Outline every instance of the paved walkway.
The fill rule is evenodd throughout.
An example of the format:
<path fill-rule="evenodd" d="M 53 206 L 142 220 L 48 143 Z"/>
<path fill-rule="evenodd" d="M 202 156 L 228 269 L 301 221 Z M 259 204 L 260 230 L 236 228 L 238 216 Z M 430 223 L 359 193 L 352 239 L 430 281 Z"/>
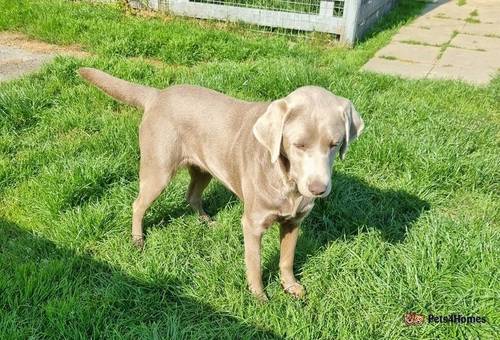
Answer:
<path fill-rule="evenodd" d="M 400 30 L 388 45 L 380 50 L 376 54 L 363 68 L 365 70 L 411 78 L 448 79 L 459 79 L 476 84 L 487 84 L 500 69 L 500 0 L 439 0 L 426 6 L 421 16 Z"/>
<path fill-rule="evenodd" d="M 52 60 L 57 55 L 68 55 L 80 57 L 89 55 L 76 47 L 62 47 L 28 39 L 26 36 L 16 33 L 0 32 L 0 81 L 5 81 L 18 78 L 28 73 L 36 71 L 44 64 Z"/>

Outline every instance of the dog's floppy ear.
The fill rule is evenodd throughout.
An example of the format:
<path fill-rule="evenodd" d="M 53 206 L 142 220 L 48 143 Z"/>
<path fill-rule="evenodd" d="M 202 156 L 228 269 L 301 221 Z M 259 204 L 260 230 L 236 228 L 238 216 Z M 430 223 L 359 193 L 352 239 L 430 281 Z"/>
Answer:
<path fill-rule="evenodd" d="M 257 121 L 253 127 L 253 134 L 260 143 L 268 149 L 271 155 L 271 162 L 276 162 L 279 156 L 280 152 L 282 138 L 284 125 L 286 118 L 289 112 L 289 108 L 287 103 L 284 99 L 280 99 L 272 102 L 268 107 L 266 111 Z"/>
<path fill-rule="evenodd" d="M 349 144 L 359 137 L 362 132 L 364 128 L 364 123 L 358 112 L 356 110 L 351 102 L 349 103 L 344 111 L 345 129 L 345 137 L 340 148 L 340 158 L 343 160 L 348 149 Z"/>

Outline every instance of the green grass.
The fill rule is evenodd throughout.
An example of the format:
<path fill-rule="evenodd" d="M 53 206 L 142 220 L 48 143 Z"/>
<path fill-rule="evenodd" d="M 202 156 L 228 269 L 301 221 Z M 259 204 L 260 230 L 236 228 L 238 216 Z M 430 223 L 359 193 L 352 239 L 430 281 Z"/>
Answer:
<path fill-rule="evenodd" d="M 217 4 L 221 4 L 254 8 L 258 8 L 283 11 L 303 13 L 314 13 L 318 14 L 320 9 L 320 0 L 193 0 L 196 2 Z M 344 6 L 344 0 L 336 1 L 334 3 L 333 16 L 343 16 Z"/>
<path fill-rule="evenodd" d="M 498 295 L 499 270 L 499 147 L 500 77 L 486 87 L 476 87 L 454 81 L 413 81 L 361 72 L 360 67 L 423 5 L 405 0 L 355 49 L 319 45 L 312 41 L 217 29 L 215 24 L 184 19 L 129 17 L 113 7 L 44 0 L 16 1 L 0 0 L 0 29 L 17 30 L 39 39 L 62 44 L 77 43 L 95 54 L 84 61 L 62 56 L 37 74 L 0 86 L 0 338 L 301 338 L 494 338 L 499 328 Z M 315 83 L 352 100 L 367 124 L 366 132 L 352 147 L 345 162 L 336 162 L 330 198 L 320 201 L 302 226 L 295 269 L 309 294 L 305 302 L 295 301 L 281 291 L 278 275 L 278 230 L 273 227 L 263 238 L 264 280 L 271 302 L 260 305 L 247 293 L 244 275 L 242 234 L 240 224 L 242 204 L 219 184 L 211 183 L 205 196 L 209 212 L 215 215 L 216 225 L 209 228 L 198 220 L 183 199 L 189 177 L 182 171 L 146 215 L 147 243 L 142 254 L 130 244 L 131 205 L 137 192 L 138 151 L 137 129 L 141 114 L 133 108 L 115 102 L 79 79 L 74 71 L 81 66 L 98 67 L 126 79 L 160 87 L 181 83 L 199 84 L 248 100 L 276 99 L 302 85 Z M 479 325 L 443 325 L 403 326 L 403 314 L 409 311 L 438 315 L 457 314 L 486 316 L 488 323 Z M 155 58 L 167 63 L 161 68 L 131 57 Z"/>
<path fill-rule="evenodd" d="M 457 31 L 453 31 L 453 32 L 449 40 L 446 42 L 440 45 L 440 49 L 439 53 L 437 57 L 438 60 L 442 58 L 443 55 L 446 50 L 447 49 L 452 46 L 451 41 L 460 33 Z"/>
<path fill-rule="evenodd" d="M 390 60 L 399 60 L 395 57 L 393 56 L 389 56 L 381 55 L 378 57 L 383 59 Z"/>
<path fill-rule="evenodd" d="M 260 8 L 295 12 L 310 13 L 319 13 L 320 0 L 293 0 L 289 1 L 277 0 L 212 0 L 195 0 L 195 2 L 208 3 L 222 4 L 255 8 Z"/>
<path fill-rule="evenodd" d="M 480 21 L 477 17 L 479 14 L 476 8 L 475 10 L 471 11 L 469 15 L 465 20 L 467 23 L 471 23 L 475 24 L 476 23 L 480 23 Z"/>
<path fill-rule="evenodd" d="M 468 23 L 475 24 L 482 22 L 480 20 L 473 17 L 469 17 L 464 20 Z"/>

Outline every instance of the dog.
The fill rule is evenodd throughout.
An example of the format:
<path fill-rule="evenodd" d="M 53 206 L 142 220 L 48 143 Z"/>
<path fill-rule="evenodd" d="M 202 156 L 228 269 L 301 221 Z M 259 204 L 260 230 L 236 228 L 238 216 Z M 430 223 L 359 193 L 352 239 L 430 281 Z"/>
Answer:
<path fill-rule="evenodd" d="M 205 221 L 210 218 L 203 208 L 201 195 L 213 176 L 243 201 L 244 207 L 242 221 L 245 253 L 246 275 L 250 291 L 260 300 L 267 300 L 262 281 L 261 264 L 261 239 L 264 232 L 276 221 L 280 226 L 280 278 L 283 289 L 296 298 L 303 298 L 306 290 L 296 279 L 293 272 L 294 255 L 300 224 L 314 206 L 315 199 L 327 196 L 331 190 L 332 166 L 337 153 L 343 160 L 350 144 L 363 132 L 364 122 L 349 100 L 335 95 L 323 88 L 314 86 L 300 87 L 285 97 L 271 102 L 249 102 L 236 99 L 210 89 L 188 85 L 175 85 L 163 90 L 131 83 L 93 68 L 80 68 L 78 74 L 113 98 L 145 110 L 139 130 L 140 160 L 140 181 L 138 197 L 133 204 L 132 239 L 137 246 L 142 247 L 144 242 L 142 221 L 146 210 L 160 194 L 180 167 L 187 167 L 191 178 L 187 194 L 188 203 Z"/>

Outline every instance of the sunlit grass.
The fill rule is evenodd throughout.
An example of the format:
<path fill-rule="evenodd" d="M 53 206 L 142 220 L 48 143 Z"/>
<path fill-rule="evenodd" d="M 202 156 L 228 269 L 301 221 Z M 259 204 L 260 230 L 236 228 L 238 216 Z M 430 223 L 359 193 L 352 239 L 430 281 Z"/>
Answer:
<path fill-rule="evenodd" d="M 45 0 L 16 2 L 0 0 L 0 28 L 24 32 L 36 38 L 63 44 L 78 43 L 95 55 L 86 59 L 60 58 L 37 74 L 0 86 L 0 338 L 260 338 L 494 338 L 498 327 L 499 235 L 499 142 L 500 78 L 487 87 L 476 87 L 453 81 L 413 81 L 359 71 L 362 64 L 389 40 L 395 29 L 413 16 L 420 6 L 406 0 L 355 49 L 294 39 L 217 29 L 215 24 L 182 19 L 128 17 L 113 7 Z M 189 177 L 182 171 L 150 210 L 145 219 L 147 242 L 142 254 L 130 244 L 131 205 L 137 193 L 138 152 L 137 131 L 141 112 L 115 102 L 81 80 L 74 71 L 81 66 L 98 67 L 122 78 L 157 87 L 186 83 L 209 87 L 246 100 L 276 99 L 305 84 L 319 85 L 352 100 L 367 124 L 366 132 L 351 148 L 345 161 L 336 163 L 331 197 L 319 202 L 303 225 L 297 249 L 296 271 L 309 293 L 306 302 L 295 301 L 281 291 L 278 275 L 278 228 L 271 229 L 263 239 L 264 284 L 272 301 L 265 305 L 257 303 L 246 290 L 241 227 L 242 204 L 218 183 L 211 183 L 205 195 L 208 211 L 215 216 L 216 224 L 210 227 L 199 221 L 183 200 Z M 419 327 L 406 327 L 402 316 L 407 311 L 438 315 L 458 314 L 486 316 L 486 325 L 425 324 Z M 156 67 L 140 58 L 155 58 L 165 63 Z"/>

